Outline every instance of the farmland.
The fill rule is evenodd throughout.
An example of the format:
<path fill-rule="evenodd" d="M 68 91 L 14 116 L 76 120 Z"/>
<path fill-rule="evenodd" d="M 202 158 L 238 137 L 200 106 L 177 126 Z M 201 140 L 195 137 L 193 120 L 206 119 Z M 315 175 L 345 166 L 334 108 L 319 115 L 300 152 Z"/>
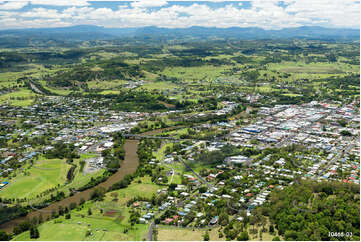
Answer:
<path fill-rule="evenodd" d="M 20 63 L 17 70 L 22 71 L 6 72 L 0 73 L 0 85 L 5 91 L 0 97 L 0 102 L 18 106 L 30 106 L 38 95 L 26 84 L 30 77 L 42 87 L 43 91 L 63 96 L 74 95 L 87 95 L 96 93 L 100 95 L 119 94 L 122 88 L 130 88 L 143 89 L 164 94 L 170 98 L 177 100 L 197 100 L 210 93 L 204 87 L 217 84 L 238 86 L 239 90 L 250 93 L 256 90 L 264 94 L 296 97 L 305 93 L 303 89 L 316 90 L 320 98 L 336 94 L 330 93 L 330 89 L 320 84 L 321 80 L 333 77 L 344 77 L 359 72 L 358 62 L 341 54 L 343 48 L 350 52 L 355 44 L 349 43 L 329 44 L 325 43 L 318 48 L 329 50 L 334 47 L 334 52 L 341 52 L 335 59 L 329 60 L 328 54 L 321 54 L 317 49 L 311 50 L 304 46 L 315 44 L 313 42 L 299 41 L 298 44 L 303 51 L 302 55 L 284 51 L 286 45 L 259 41 L 258 46 L 273 44 L 272 50 L 263 51 L 261 47 L 252 54 L 245 54 L 239 48 L 247 49 L 247 45 L 236 46 L 232 45 L 235 49 L 231 55 L 225 48 L 212 53 L 212 42 L 208 42 L 210 56 L 200 57 L 195 55 L 193 60 L 189 62 L 188 57 L 177 57 L 182 52 L 187 53 L 193 50 L 192 45 L 180 47 L 164 46 L 164 51 L 172 50 L 166 54 L 156 53 L 147 57 L 136 58 L 137 54 L 130 51 L 115 53 L 94 50 L 90 55 L 98 55 L 97 59 L 87 58 L 89 49 L 84 52 L 84 57 L 79 64 L 75 61 L 64 69 L 61 64 L 44 65 L 41 59 L 35 60 L 33 64 Z M 117 69 L 110 69 L 110 61 L 116 62 Z M 54 82 L 57 78 L 66 77 L 70 80 Z M 88 76 L 82 76 L 80 70 L 88 70 Z M 297 86 L 301 81 L 305 84 L 303 88 Z M 275 50 L 281 49 L 280 54 Z M 271 55 L 275 55 L 272 62 Z M 345 90 L 341 87 L 340 92 Z M 74 76 L 76 80 L 71 80 Z"/>
<path fill-rule="evenodd" d="M 8 181 L 0 191 L 0 230 L 0 234 L 14 241 L 88 240 L 92 241 L 147 240 L 330 240 L 329 232 L 342 228 L 353 233 L 348 239 L 359 240 L 359 184 L 360 178 L 359 155 L 359 41 L 344 39 L 337 40 L 300 38 L 292 39 L 257 39 L 252 41 L 232 38 L 180 39 L 130 36 L 125 39 L 116 39 L 70 42 L 50 42 L 39 48 L 15 48 L 0 54 L 0 168 L 1 182 Z"/>

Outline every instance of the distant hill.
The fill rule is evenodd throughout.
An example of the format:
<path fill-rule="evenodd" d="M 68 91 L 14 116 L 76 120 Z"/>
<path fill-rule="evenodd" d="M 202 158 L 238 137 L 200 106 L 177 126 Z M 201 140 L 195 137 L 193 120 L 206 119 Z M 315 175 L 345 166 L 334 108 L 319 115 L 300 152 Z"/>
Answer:
<path fill-rule="evenodd" d="M 10 47 L 18 45 L 27 45 L 27 43 L 37 41 L 52 41 L 52 40 L 69 42 L 70 41 L 105 40 L 130 37 L 149 38 L 166 38 L 170 39 L 187 37 L 194 38 L 226 38 L 251 39 L 273 39 L 294 38 L 346 40 L 355 40 L 360 39 L 360 30 L 356 29 L 333 28 L 315 27 L 310 27 L 306 26 L 294 28 L 286 28 L 279 30 L 265 30 L 261 28 L 252 27 L 248 28 L 233 27 L 229 28 L 202 27 L 178 28 L 173 29 L 154 27 L 155 26 L 136 28 L 107 28 L 90 25 L 70 26 L 72 27 L 50 28 L 24 29 L 0 30 L 0 46 L 5 47 Z"/>

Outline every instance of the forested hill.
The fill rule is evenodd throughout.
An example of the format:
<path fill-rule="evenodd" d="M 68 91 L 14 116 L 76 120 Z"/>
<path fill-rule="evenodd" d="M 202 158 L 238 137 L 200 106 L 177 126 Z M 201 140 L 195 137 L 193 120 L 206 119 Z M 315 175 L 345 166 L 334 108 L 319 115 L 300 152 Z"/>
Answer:
<path fill-rule="evenodd" d="M 251 28 L 241 28 L 237 27 L 225 28 L 203 27 L 177 28 L 173 29 L 153 27 L 153 26 L 137 28 L 106 28 L 97 26 L 85 25 L 57 28 L 22 29 L 4 30 L 0 30 L 0 47 L 7 47 L 11 48 L 26 47 L 36 44 L 38 46 L 43 43 L 47 46 L 56 40 L 58 45 L 66 45 L 76 41 L 99 40 L 106 40 L 124 38 L 159 38 L 167 40 L 186 38 L 198 39 L 221 38 L 252 39 L 273 39 L 296 38 L 308 39 L 331 40 L 359 40 L 361 32 L 357 29 L 310 27 L 306 26 L 294 28 L 287 28 L 279 30 L 265 30 L 261 28 L 249 27 Z"/>

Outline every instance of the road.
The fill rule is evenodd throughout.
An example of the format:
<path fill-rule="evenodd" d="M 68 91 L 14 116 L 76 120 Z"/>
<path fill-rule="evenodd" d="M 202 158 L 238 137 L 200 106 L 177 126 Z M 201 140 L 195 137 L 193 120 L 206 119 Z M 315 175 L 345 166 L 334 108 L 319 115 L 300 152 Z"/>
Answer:
<path fill-rule="evenodd" d="M 171 179 L 169 183 L 170 185 L 172 183 L 175 171 L 172 167 L 172 174 Z"/>
<path fill-rule="evenodd" d="M 337 155 L 332 158 L 326 165 L 324 169 L 320 172 L 319 173 L 318 178 L 321 178 L 325 172 L 325 171 L 329 169 L 329 167 L 335 163 L 336 161 L 340 159 L 343 154 L 347 153 L 352 149 L 354 148 L 355 144 L 354 142 L 356 138 L 353 138 L 350 142 L 350 144 L 341 152 L 337 153 Z"/>
<path fill-rule="evenodd" d="M 36 87 L 36 85 L 33 85 L 35 84 L 31 81 L 29 81 L 30 86 L 33 91 L 40 94 L 45 94 L 43 92 Z"/>
<path fill-rule="evenodd" d="M 150 226 L 149 231 L 147 235 L 147 241 L 152 241 L 153 235 L 153 230 L 155 226 L 155 222 L 153 220 Z"/>
<path fill-rule="evenodd" d="M 192 173 L 198 177 L 202 183 L 206 184 L 209 188 L 213 188 L 213 186 L 204 179 L 189 166 L 180 156 L 178 156 L 180 161 L 184 164 L 184 166 L 192 171 Z"/>

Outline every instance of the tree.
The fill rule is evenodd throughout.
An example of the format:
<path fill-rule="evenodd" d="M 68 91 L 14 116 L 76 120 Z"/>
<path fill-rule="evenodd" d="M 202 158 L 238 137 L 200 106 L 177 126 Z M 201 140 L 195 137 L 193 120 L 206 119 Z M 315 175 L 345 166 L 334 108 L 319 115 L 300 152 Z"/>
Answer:
<path fill-rule="evenodd" d="M 65 219 L 70 219 L 71 218 L 71 214 L 69 213 L 68 212 L 65 216 Z"/>
<path fill-rule="evenodd" d="M 286 240 L 296 240 L 297 238 L 297 232 L 292 230 L 288 230 L 284 233 L 286 234 L 284 235 Z"/>
<path fill-rule="evenodd" d="M 207 230 L 203 237 L 204 242 L 205 241 L 209 241 L 210 240 L 208 231 Z"/>
<path fill-rule="evenodd" d="M 224 213 L 221 213 L 219 217 L 219 221 L 220 225 L 225 226 L 227 225 L 229 221 L 229 217 L 228 214 L 227 214 L 223 212 Z"/>
<path fill-rule="evenodd" d="M 199 188 L 199 193 L 203 193 L 207 192 L 207 187 L 203 186 Z"/>
<path fill-rule="evenodd" d="M 263 234 L 261 229 L 260 228 L 259 233 L 260 240 L 263 240 Z"/>
<path fill-rule="evenodd" d="M 174 191 L 177 186 L 177 184 L 173 183 L 172 183 L 168 186 L 168 190 L 170 191 Z M 152 198 L 153 198 L 153 197 L 152 196 Z"/>
<path fill-rule="evenodd" d="M 58 207 L 58 212 L 61 217 L 64 213 L 63 207 L 61 206 Z"/>
<path fill-rule="evenodd" d="M 57 218 L 59 216 L 54 209 L 53 211 L 52 209 L 51 214 L 52 219 L 53 218 Z"/>
<path fill-rule="evenodd" d="M 345 130 L 343 130 L 339 133 L 343 136 L 352 136 L 352 135 L 349 131 Z"/>
<path fill-rule="evenodd" d="M 4 231 L 0 231 L 0 241 L 9 241 L 11 238 L 11 236 Z"/>
<path fill-rule="evenodd" d="M 330 53 L 326 55 L 327 58 L 329 62 L 336 62 L 337 60 L 337 58 L 335 54 L 334 53 Z"/>
<path fill-rule="evenodd" d="M 237 240 L 241 241 L 245 241 L 249 240 L 249 236 L 247 231 L 242 231 L 244 232 L 241 232 L 239 236 L 238 235 Z"/>
<path fill-rule="evenodd" d="M 88 214 L 89 216 L 92 215 L 92 211 L 90 207 L 88 210 Z"/>
<path fill-rule="evenodd" d="M 272 233 L 274 232 L 274 226 L 271 224 L 269 227 L 269 232 Z"/>
<path fill-rule="evenodd" d="M 91 200 L 100 201 L 102 201 L 104 199 L 105 193 L 105 188 L 101 187 L 97 187 L 99 188 L 95 188 L 91 195 Z"/>
<path fill-rule="evenodd" d="M 114 198 L 111 200 L 115 201 L 118 201 L 118 193 L 116 192 L 112 192 L 111 194 L 111 198 L 112 197 Z"/>
<path fill-rule="evenodd" d="M 33 226 L 33 227 L 30 228 L 30 238 L 32 239 L 36 239 L 40 237 L 40 235 L 38 229 L 38 228 Z"/>
<path fill-rule="evenodd" d="M 280 241 L 280 240 L 279 236 L 275 236 L 272 240 L 273 241 Z"/>
<path fill-rule="evenodd" d="M 340 126 L 345 127 L 346 127 L 347 123 L 347 121 L 342 119 L 341 119 L 336 122 L 338 122 Z"/>

